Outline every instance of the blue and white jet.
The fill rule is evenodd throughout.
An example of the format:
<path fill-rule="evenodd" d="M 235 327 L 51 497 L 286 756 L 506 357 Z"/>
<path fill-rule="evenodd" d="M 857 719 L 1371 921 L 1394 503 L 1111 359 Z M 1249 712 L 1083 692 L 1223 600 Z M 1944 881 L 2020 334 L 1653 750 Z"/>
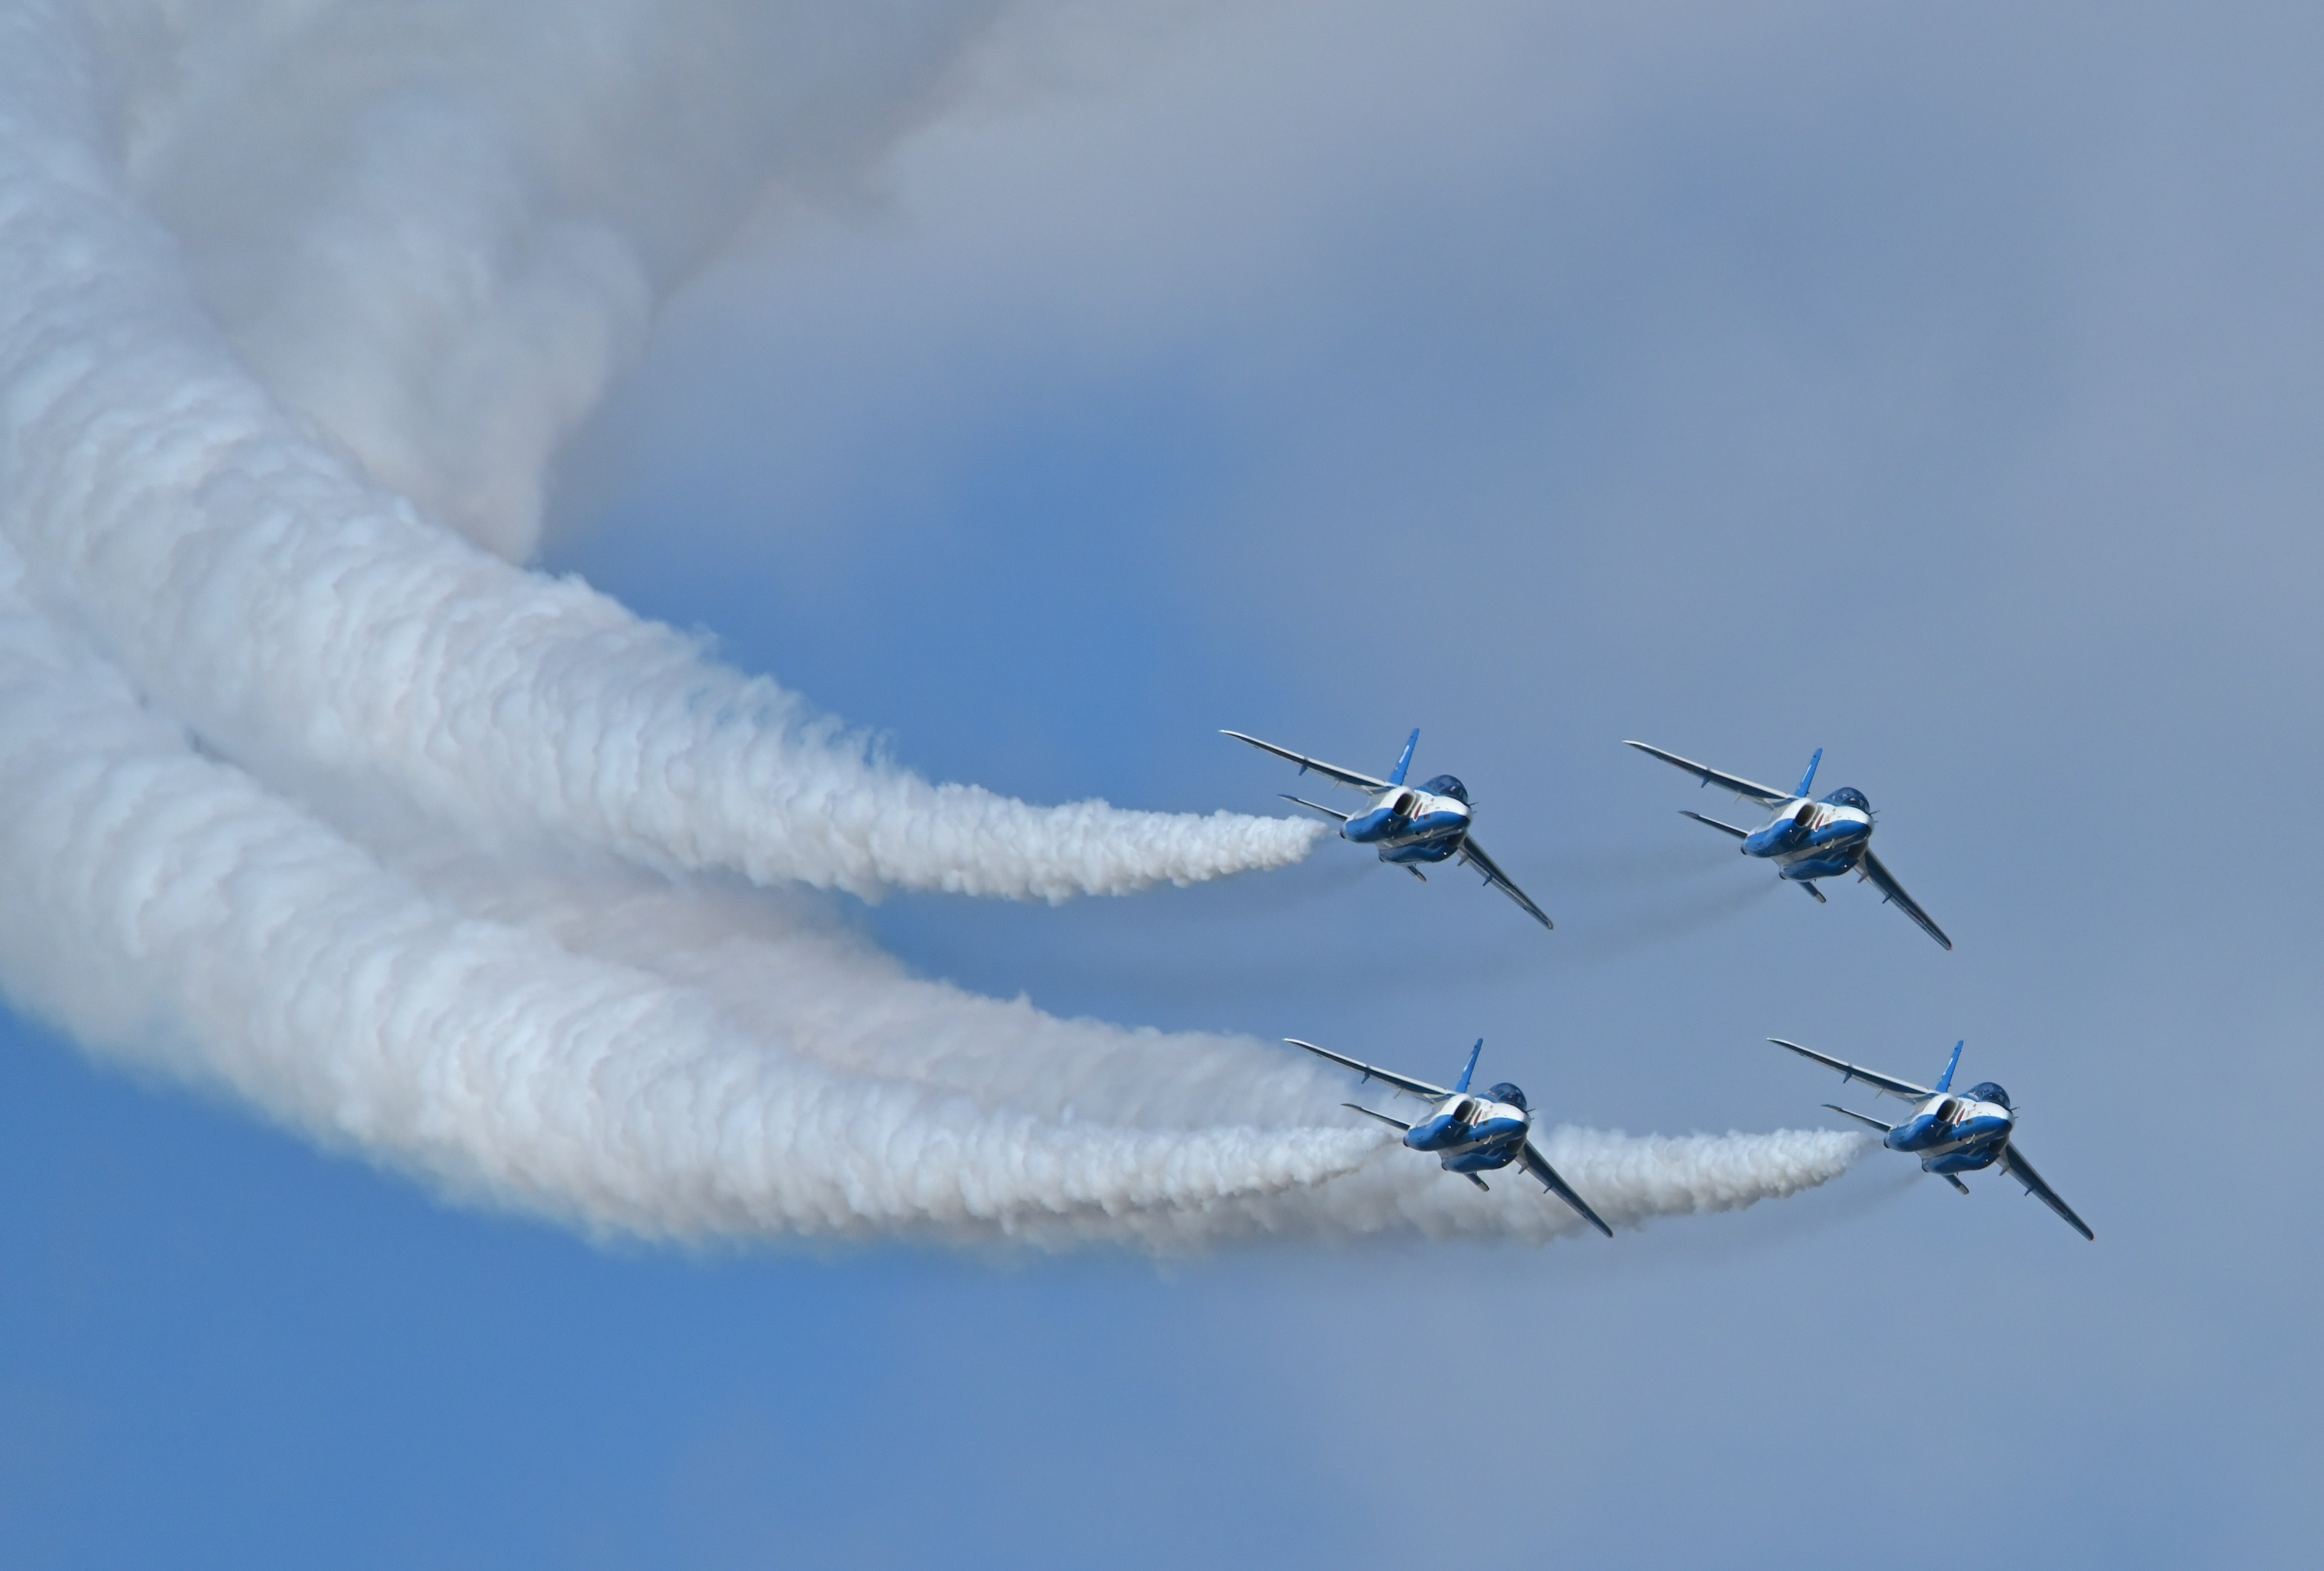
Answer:
<path fill-rule="evenodd" d="M 1997 1167 L 2089 1241 L 2094 1233 L 2045 1182 L 2013 1143 L 2015 1112 L 2005 1089 L 1994 1081 L 1976 1084 L 1963 1095 L 1949 1091 L 1963 1047 L 1958 1041 L 1935 1087 L 1924 1087 L 1871 1071 L 1779 1038 L 1769 1041 L 1840 1073 L 1844 1080 L 1860 1080 L 1875 1087 L 1877 1095 L 1893 1095 L 1919 1104 L 1911 1118 L 1893 1125 L 1831 1103 L 1823 1105 L 1880 1132 L 1886 1148 L 1919 1157 L 1923 1170 L 1941 1176 L 1964 1195 L 1969 1189 L 1959 1174 Z"/>
<path fill-rule="evenodd" d="M 1815 800 L 1808 794 L 1823 750 L 1817 748 L 1796 790 L 1788 793 L 1710 768 L 1643 743 L 1630 740 L 1627 744 L 1696 776 L 1705 786 L 1713 784 L 1775 809 L 1773 819 L 1754 831 L 1685 809 L 1683 815 L 1739 839 L 1742 854 L 1775 862 L 1779 878 L 1794 883 L 1821 904 L 1826 899 L 1813 881 L 1854 873 L 1880 890 L 1885 902 L 1892 902 L 1948 951 L 1953 947 L 1949 938 L 1903 889 L 1868 846 L 1875 823 L 1868 798 L 1857 788 L 1844 787 Z"/>
<path fill-rule="evenodd" d="M 1551 1166 L 1529 1140 L 1532 1114 L 1523 1091 L 1513 1083 L 1497 1083 L 1480 1096 L 1468 1090 L 1484 1043 L 1477 1041 L 1454 1087 L 1447 1089 L 1390 1072 L 1298 1039 L 1284 1039 L 1291 1044 L 1433 1104 L 1433 1112 L 1413 1124 L 1350 1102 L 1342 1105 L 1404 1131 L 1403 1142 L 1409 1149 L 1438 1156 L 1443 1169 L 1462 1175 L 1482 1190 L 1489 1187 L 1480 1175 L 1517 1164 L 1609 1238 L 1611 1230 Z"/>
<path fill-rule="evenodd" d="M 1313 758 L 1237 731 L 1226 730 L 1222 733 L 1299 765 L 1302 774 L 1311 771 L 1370 795 L 1371 807 L 1352 815 L 1286 793 L 1283 799 L 1340 820 L 1342 838 L 1377 847 L 1379 860 L 1398 865 L 1425 883 L 1419 864 L 1434 864 L 1453 857 L 1480 870 L 1488 884 L 1497 887 L 1546 929 L 1554 927 L 1549 917 L 1494 864 L 1471 836 L 1472 808 L 1465 787 L 1456 776 L 1439 775 L 1413 789 L 1404 783 L 1420 732 L 1414 729 L 1389 779 L 1381 780 Z"/>

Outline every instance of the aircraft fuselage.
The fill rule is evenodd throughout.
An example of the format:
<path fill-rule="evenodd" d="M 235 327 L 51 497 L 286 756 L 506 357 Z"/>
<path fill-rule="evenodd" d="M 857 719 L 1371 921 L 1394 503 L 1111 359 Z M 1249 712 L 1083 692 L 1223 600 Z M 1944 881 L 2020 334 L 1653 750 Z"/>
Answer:
<path fill-rule="evenodd" d="M 1469 806 L 1455 796 L 1398 785 L 1376 795 L 1371 808 L 1345 820 L 1339 832 L 1345 840 L 1376 847 L 1381 860 L 1405 864 L 1441 863 L 1458 853 L 1471 824 Z"/>
<path fill-rule="evenodd" d="M 1886 1148 L 1919 1157 L 1924 1170 L 1941 1175 L 1981 1170 L 2000 1160 L 2014 1125 L 2014 1112 L 2004 1104 L 1945 1092 L 1923 1101 L 1912 1117 L 1892 1128 L 1883 1138 Z"/>
<path fill-rule="evenodd" d="M 1430 1116 L 1414 1124 L 1404 1135 L 1403 1143 L 1409 1149 L 1439 1156 L 1444 1169 L 1462 1173 L 1496 1170 L 1515 1162 L 1522 1151 L 1529 1130 L 1531 1114 L 1525 1107 L 1463 1092 L 1436 1103 Z"/>
<path fill-rule="evenodd" d="M 1836 876 L 1856 871 L 1868 846 L 1873 827 L 1870 812 L 1858 792 L 1846 789 L 1819 801 L 1801 797 L 1784 804 L 1771 822 L 1747 836 L 1740 844 L 1741 854 L 1775 862 L 1780 877 L 1797 882 Z"/>

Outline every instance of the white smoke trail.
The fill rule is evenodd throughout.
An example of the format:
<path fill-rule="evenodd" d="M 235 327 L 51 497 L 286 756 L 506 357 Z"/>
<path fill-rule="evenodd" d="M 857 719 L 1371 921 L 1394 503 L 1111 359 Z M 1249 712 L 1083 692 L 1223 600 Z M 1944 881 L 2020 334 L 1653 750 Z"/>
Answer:
<path fill-rule="evenodd" d="M 667 869 L 732 868 L 760 883 L 799 881 L 872 896 L 887 886 L 1056 900 L 1286 864 L 1305 855 L 1319 833 L 1314 821 L 1119 811 L 1095 801 L 1040 809 L 968 785 L 934 785 L 889 765 L 777 686 L 706 662 L 694 643 L 572 581 L 550 581 L 500 561 L 430 522 L 318 442 L 243 374 L 185 289 L 169 238 L 126 202 L 88 116 L 87 64 L 28 8 L 18 13 L 23 46 L 0 63 L 0 132 L 10 151 L 0 251 L 1 481 L 12 504 L 5 522 L 37 574 L 60 588 L 141 685 L 188 716 L 211 743 L 262 772 L 327 795 L 348 781 L 385 786 L 466 833 L 501 837 L 548 833 Z"/>
<path fill-rule="evenodd" d="M 92 1044 L 232 1089 L 279 1119 L 470 1195 L 642 1235 L 881 1234 L 1187 1243 L 1278 1231 L 1556 1234 L 1571 1220 L 1508 1185 L 1489 1204 L 1337 1114 L 1332 1081 L 1289 1053 L 1230 1039 L 1118 1030 L 917 981 L 807 910 L 692 876 L 701 869 L 872 893 L 891 885 L 1056 899 L 1284 863 L 1313 843 L 1307 823 L 1030 806 L 894 770 L 774 686 L 709 665 L 689 643 L 575 584 L 548 581 L 475 550 L 377 482 L 390 473 L 439 498 L 476 482 L 484 535 L 530 516 L 546 447 L 611 371 L 540 357 L 540 291 L 501 273 L 442 319 L 493 347 L 431 383 L 378 321 L 340 325 L 353 283 L 297 287 L 346 247 L 278 246 L 284 306 L 242 320 L 236 341 L 355 448 L 368 474 L 254 383 L 189 291 L 175 243 L 126 197 L 72 8 L 22 0 L 0 9 L 0 984 Z M 1860 1142 L 1829 1133 L 1653 1140 L 1556 1131 L 1552 1156 L 1614 1222 L 1751 1204 L 1840 1172 Z M 198 16 L 210 51 L 246 62 L 318 35 L 324 60 L 356 59 L 381 6 L 98 7 L 105 32 L 137 60 L 155 22 Z M 491 158 L 493 201 L 453 200 L 412 218 L 457 254 L 497 203 L 534 255 L 574 206 L 535 156 Z M 634 43 L 641 6 L 415 7 L 447 34 L 417 58 L 506 63 L 472 34 L 529 18 Z M 224 95 L 188 44 L 173 108 L 131 115 L 130 147 L 158 187 L 204 163 L 171 138 Z M 375 233 L 429 146 L 424 117 L 371 149 L 389 165 L 322 233 Z M 751 179 L 724 177 L 662 253 L 630 252 L 648 286 L 682 267 Z M 354 273 L 406 303 L 442 296 L 439 247 Z M 528 410 L 518 433 L 457 434 L 462 401 L 508 396 Z M 638 78 L 585 48 L 598 74 L 551 61 L 552 88 L 634 95 Z M 901 76 L 922 85 L 955 14 L 944 12 Z M 624 285 L 571 296 L 601 323 L 620 316 Z M 314 393 L 344 350 L 355 391 Z M 690 17 L 773 15 L 703 0 Z M 484 97 L 522 120 L 515 91 Z"/>
<path fill-rule="evenodd" d="M 0 967 L 12 994 L 69 1021 L 87 1037 L 222 1081 L 277 1116 L 468 1190 L 640 1234 L 1017 1228 L 1023 1217 L 1105 1216 L 1140 1206 L 1188 1207 L 1351 1170 L 1380 1142 L 1367 1132 L 1295 1128 L 1120 1129 L 993 1108 L 943 1088 L 858 1072 L 842 1077 L 781 1044 L 815 1028 L 739 1030 L 708 996 L 429 900 L 374 860 L 226 764 L 207 758 L 30 607 L 17 565 L 0 559 L 0 792 L 13 808 L 0 827 L 0 876 L 9 892 Z M 178 1048 L 189 1037 L 199 1056 L 188 1067 Z"/>
<path fill-rule="evenodd" d="M 98 0 L 94 12 L 135 189 L 179 241 L 200 297 L 247 365 L 281 402 L 332 431 L 378 480 L 505 558 L 530 556 L 540 531 L 541 478 L 553 450 L 642 342 L 652 306 L 754 212 L 840 187 L 942 98 L 945 75 L 991 0 L 878 0 L 845 6 L 724 0 Z"/>

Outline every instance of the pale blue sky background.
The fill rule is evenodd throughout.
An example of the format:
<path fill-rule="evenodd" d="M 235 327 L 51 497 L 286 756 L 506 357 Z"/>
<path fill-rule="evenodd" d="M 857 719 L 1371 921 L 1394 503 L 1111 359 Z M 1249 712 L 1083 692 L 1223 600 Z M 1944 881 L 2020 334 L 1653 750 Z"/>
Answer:
<path fill-rule="evenodd" d="M 2318 1097 L 2316 613 L 2324 374 L 2324 25 L 2310 7 L 1403 6 L 1314 4 L 1005 27 L 951 110 L 901 146 L 873 189 L 804 204 L 690 296 L 562 473 L 551 560 L 890 736 L 910 765 L 1041 799 L 1264 810 L 1285 773 L 1213 733 L 1231 725 L 1374 769 L 1420 724 L 1422 769 L 1469 781 L 1490 849 L 1561 922 L 1553 937 L 1456 878 L 1421 886 L 1338 845 L 1287 874 L 1054 909 L 916 899 L 841 908 L 925 973 L 1119 1021 L 1309 1035 L 1434 1074 L 1474 1038 L 1555 1117 L 1639 1132 L 1817 1125 L 1838 1085 L 1759 1042 L 1775 1032 L 1923 1078 L 1953 1041 L 2024 1105 L 2024 1146 L 2099 1233 L 2092 1246 L 1997 1181 L 1962 1199 L 1893 1157 L 1792 1202 L 1545 1248 L 1253 1249 L 1199 1261 L 601 1250 L 538 1224 L 474 1215 L 171 1089 L 143 1089 L 18 1023 L 0 1067 L 0 1563 L 33 1566 L 1339 1566 L 1400 1562 L 1951 1566 L 1967 1551 L 2048 1566 L 2304 1565 L 2319 1528 L 2317 1187 L 2304 1114 Z M 1882 854 L 1960 946 L 1948 956 L 1855 887 L 1817 909 L 1673 811 L 1724 807 L 1618 744 L 1629 735 L 1782 783 L 1815 747 L 1882 811 Z"/>

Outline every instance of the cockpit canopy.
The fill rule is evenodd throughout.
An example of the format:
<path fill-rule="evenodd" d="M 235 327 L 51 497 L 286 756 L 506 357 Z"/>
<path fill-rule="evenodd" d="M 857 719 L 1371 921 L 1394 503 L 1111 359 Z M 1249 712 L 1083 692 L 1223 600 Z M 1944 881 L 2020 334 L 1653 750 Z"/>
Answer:
<path fill-rule="evenodd" d="M 1470 801 L 1465 787 L 1457 777 L 1446 774 L 1435 777 L 1424 783 L 1421 790 L 1433 795 L 1447 796 L 1466 804 Z"/>
<path fill-rule="evenodd" d="M 1494 1101 L 1513 1105 L 1521 1110 L 1529 1110 L 1529 1105 L 1522 1090 L 1513 1083 L 1502 1082 L 1489 1087 L 1488 1094 Z"/>
<path fill-rule="evenodd" d="M 1827 795 L 1822 800 L 1826 804 L 1850 808 L 1869 813 L 1870 809 L 1868 799 L 1860 790 L 1852 787 L 1843 787 Z"/>
<path fill-rule="evenodd" d="M 1995 1104 L 2010 1110 L 2014 1106 L 2006 1092 L 1999 1084 L 1988 1081 L 1979 1083 L 1970 1088 L 1968 1095 L 1973 1100 Z"/>

